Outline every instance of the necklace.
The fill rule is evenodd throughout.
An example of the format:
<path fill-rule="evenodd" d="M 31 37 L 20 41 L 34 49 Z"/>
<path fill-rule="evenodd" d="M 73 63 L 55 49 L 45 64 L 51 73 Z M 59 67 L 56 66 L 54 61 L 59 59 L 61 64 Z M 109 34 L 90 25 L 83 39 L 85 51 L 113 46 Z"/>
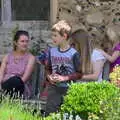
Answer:
<path fill-rule="evenodd" d="M 26 53 L 23 55 L 13 55 L 13 60 L 15 64 L 18 64 L 23 58 L 24 60 L 24 58 L 26 54 Z"/>
<path fill-rule="evenodd" d="M 22 57 L 14 57 L 14 63 L 17 64 L 20 62 L 21 58 Z"/>

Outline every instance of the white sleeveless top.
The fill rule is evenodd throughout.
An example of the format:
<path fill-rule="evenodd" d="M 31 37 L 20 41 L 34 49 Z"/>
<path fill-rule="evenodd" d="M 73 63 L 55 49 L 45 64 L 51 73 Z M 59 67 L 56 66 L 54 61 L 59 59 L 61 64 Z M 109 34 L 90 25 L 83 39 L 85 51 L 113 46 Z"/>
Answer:
<path fill-rule="evenodd" d="M 94 61 L 95 62 L 98 60 L 104 60 L 105 63 L 106 61 L 106 59 L 99 50 L 95 49 L 94 49 L 92 53 L 91 60 L 91 61 L 94 65 Z M 100 82 L 102 81 L 102 75 L 103 69 L 99 75 L 98 80 L 98 82 Z"/>

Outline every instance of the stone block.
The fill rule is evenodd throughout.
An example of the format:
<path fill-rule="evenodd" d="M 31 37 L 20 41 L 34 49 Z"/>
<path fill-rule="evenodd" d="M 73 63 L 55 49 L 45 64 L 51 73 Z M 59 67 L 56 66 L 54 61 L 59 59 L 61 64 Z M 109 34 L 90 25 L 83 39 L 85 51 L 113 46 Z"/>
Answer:
<path fill-rule="evenodd" d="M 102 24 L 102 23 L 104 19 L 104 17 L 102 13 L 100 12 L 94 12 L 96 13 L 89 14 L 87 15 L 86 20 L 88 23 L 89 24 Z"/>

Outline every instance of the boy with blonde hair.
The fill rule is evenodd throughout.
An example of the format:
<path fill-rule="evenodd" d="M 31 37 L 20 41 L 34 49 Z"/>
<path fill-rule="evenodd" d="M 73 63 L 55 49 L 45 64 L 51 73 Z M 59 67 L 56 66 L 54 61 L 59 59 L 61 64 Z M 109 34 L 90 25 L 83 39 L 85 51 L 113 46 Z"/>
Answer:
<path fill-rule="evenodd" d="M 49 53 L 47 69 L 47 77 L 50 83 L 50 84 L 48 88 L 48 96 L 47 101 L 46 108 L 45 112 L 47 117 L 50 114 L 48 113 L 56 112 L 58 111 L 63 101 L 63 96 L 67 94 L 66 93 L 68 88 L 68 82 L 69 84 L 72 79 L 73 81 L 81 78 L 82 76 L 79 69 L 80 67 L 80 58 L 79 54 L 75 49 L 70 46 L 69 41 L 70 43 L 69 38 L 71 34 L 71 29 L 72 29 L 68 22 L 64 20 L 61 20 L 52 26 L 52 40 L 54 45 L 55 43 L 56 47 L 50 49 Z"/>

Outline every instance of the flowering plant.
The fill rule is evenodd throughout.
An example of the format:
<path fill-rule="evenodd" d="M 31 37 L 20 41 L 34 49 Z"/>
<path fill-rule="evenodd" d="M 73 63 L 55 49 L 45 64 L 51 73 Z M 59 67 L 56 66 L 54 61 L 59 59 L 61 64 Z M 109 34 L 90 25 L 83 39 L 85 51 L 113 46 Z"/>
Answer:
<path fill-rule="evenodd" d="M 111 81 L 111 82 L 117 84 L 115 83 L 120 84 L 120 65 L 116 65 L 113 70 L 114 71 L 110 73 L 109 77 Z"/>

